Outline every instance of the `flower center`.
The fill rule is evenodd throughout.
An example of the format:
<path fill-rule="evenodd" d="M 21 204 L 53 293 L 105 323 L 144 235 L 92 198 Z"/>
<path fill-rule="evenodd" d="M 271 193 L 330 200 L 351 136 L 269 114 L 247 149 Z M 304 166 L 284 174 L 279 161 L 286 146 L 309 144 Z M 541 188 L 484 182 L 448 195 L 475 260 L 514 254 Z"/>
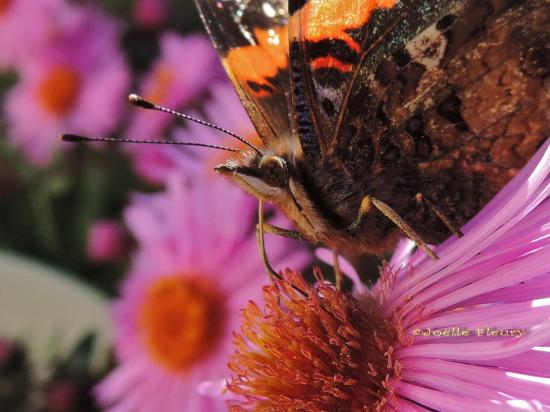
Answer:
<path fill-rule="evenodd" d="M 46 110 L 55 115 L 62 115 L 67 113 L 73 106 L 79 94 L 81 80 L 77 71 L 70 67 L 66 66 L 57 66 L 51 70 L 46 75 L 39 86 L 38 92 L 39 98 Z"/>
<path fill-rule="evenodd" d="M 179 372 L 187 371 L 193 364 L 207 356 L 216 348 L 224 331 L 225 318 L 224 297 L 218 292 L 214 286 L 197 277 L 188 277 L 175 276 L 160 278 L 148 290 L 139 314 L 139 325 L 146 345 L 152 357 L 169 370 Z"/>
<path fill-rule="evenodd" d="M 174 74 L 172 68 L 167 66 L 161 66 L 156 68 L 153 75 L 153 87 L 150 93 L 148 93 L 147 97 L 150 101 L 157 102 L 161 102 L 166 99 L 168 92 L 172 86 L 174 79 Z"/>
<path fill-rule="evenodd" d="M 0 15 L 4 14 L 8 9 L 12 2 L 12 0 L 0 0 Z"/>
<path fill-rule="evenodd" d="M 393 320 L 383 316 L 377 301 L 373 298 L 357 298 L 335 290 L 320 279 L 318 290 L 311 287 L 297 273 L 287 272 L 284 280 L 264 289 L 266 306 L 264 312 L 253 303 L 245 310 L 241 334 L 236 336 L 236 353 L 231 357 L 229 366 L 235 374 L 227 388 L 240 397 L 230 405 L 245 410 L 351 410 L 374 411 L 383 410 L 385 404 L 393 402 L 392 386 L 400 377 L 400 365 L 392 356 L 395 345 L 399 344 L 399 333 Z M 297 292 L 293 285 L 306 292 L 307 298 Z"/>

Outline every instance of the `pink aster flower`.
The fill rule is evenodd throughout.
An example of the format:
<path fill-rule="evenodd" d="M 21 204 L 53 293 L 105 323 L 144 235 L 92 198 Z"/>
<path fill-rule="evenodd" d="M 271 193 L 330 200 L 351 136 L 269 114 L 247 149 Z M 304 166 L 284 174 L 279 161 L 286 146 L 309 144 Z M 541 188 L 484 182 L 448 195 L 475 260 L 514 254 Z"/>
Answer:
<path fill-rule="evenodd" d="M 200 396 L 198 387 L 205 380 L 220 380 L 227 375 L 227 357 L 231 351 L 231 332 L 240 322 L 239 311 L 251 297 L 257 299 L 266 275 L 257 251 L 254 230 L 255 207 L 241 191 L 222 180 L 207 181 L 196 178 L 190 181 L 173 173 L 165 193 L 136 197 L 125 213 L 126 220 L 139 245 L 131 273 L 122 286 L 120 298 L 113 304 L 113 316 L 116 329 L 115 348 L 118 366 L 98 387 L 96 393 L 99 401 L 110 411 L 198 411 L 205 412 L 225 409 L 222 400 Z M 274 238 L 268 244 L 269 254 L 276 267 L 283 265 L 303 265 L 307 257 L 285 240 Z"/>
<path fill-rule="evenodd" d="M 463 411 L 550 410 L 550 174 L 550 142 L 546 142 L 530 163 L 463 229 L 464 237 L 450 239 L 436 248 L 441 260 L 435 262 L 413 248 L 410 241 L 403 241 L 390 263 L 383 267 L 380 280 L 371 288 L 357 283 L 354 293 L 337 292 L 332 285 L 322 281 L 315 287 L 308 285 L 298 273 L 287 271 L 284 280 L 266 288 L 264 294 L 266 305 L 264 309 L 252 302 L 245 311 L 242 332 L 236 339 L 237 352 L 232 356 L 231 365 L 234 375 L 228 386 L 237 398 L 230 402 L 235 410 L 290 410 Z M 305 298 L 295 287 L 306 293 Z"/>
<path fill-rule="evenodd" d="M 183 37 L 175 33 L 165 33 L 160 40 L 160 55 L 149 73 L 142 80 L 137 92 L 151 101 L 176 109 L 184 107 L 206 90 L 209 84 L 220 77 L 222 73 L 216 52 L 208 39 L 204 35 L 198 34 Z M 174 121 L 174 117 L 161 113 L 157 113 L 136 108 L 127 131 L 127 136 L 146 138 L 159 138 L 167 127 Z"/>
<path fill-rule="evenodd" d="M 87 246 L 87 255 L 90 260 L 97 262 L 104 262 L 115 261 L 122 258 L 127 249 L 127 236 L 125 231 L 121 225 L 115 221 L 107 219 L 99 219 L 90 226 L 88 233 Z"/>
<path fill-rule="evenodd" d="M 122 54 L 118 47 L 118 26 L 94 8 L 66 6 L 57 18 L 58 25 L 56 34 L 49 42 L 19 65 L 19 82 L 8 94 L 5 100 L 4 109 L 8 126 L 8 137 L 33 162 L 43 165 L 49 162 L 60 143 L 59 135 L 63 132 L 91 135 L 106 135 L 116 126 L 125 103 L 125 96 L 128 92 L 129 74 Z"/>
<path fill-rule="evenodd" d="M 64 0 L 0 0 L 0 69 L 13 68 L 27 59 L 45 43 L 55 32 L 55 19 L 64 6 Z"/>
<path fill-rule="evenodd" d="M 141 95 L 150 100 L 176 110 L 182 110 L 194 102 L 208 90 L 209 85 L 221 78 L 223 74 L 216 52 L 208 39 L 202 35 L 190 35 L 186 37 L 182 37 L 174 33 L 165 33 L 160 41 L 161 54 L 148 75 L 144 77 L 138 90 Z M 124 135 L 134 138 L 149 139 L 163 139 L 167 132 L 167 128 L 175 122 L 175 117 L 162 113 L 154 112 L 136 108 L 132 113 L 128 128 Z M 151 165 L 170 163 L 163 154 L 167 153 L 178 153 L 181 157 L 181 147 L 166 151 L 157 146 L 133 144 L 127 146 L 128 151 L 134 156 L 137 172 L 153 182 L 160 182 L 155 174 L 150 174 Z"/>
<path fill-rule="evenodd" d="M 154 182 L 161 183 L 175 170 L 185 170 L 190 173 L 207 170 L 212 171 L 215 166 L 223 162 L 228 156 L 227 152 L 195 147 L 185 148 L 174 146 L 159 145 L 142 147 L 135 159 L 136 168 L 141 175 Z M 217 81 L 209 89 L 211 97 L 204 106 L 203 116 L 195 113 L 195 117 L 201 118 L 232 131 L 245 138 L 258 144 L 258 138 L 253 126 L 249 119 L 232 86 L 228 81 Z M 233 138 L 213 129 L 194 123 L 189 123 L 185 129 L 179 128 L 174 133 L 174 140 L 194 142 L 242 148 L 242 144 Z"/>

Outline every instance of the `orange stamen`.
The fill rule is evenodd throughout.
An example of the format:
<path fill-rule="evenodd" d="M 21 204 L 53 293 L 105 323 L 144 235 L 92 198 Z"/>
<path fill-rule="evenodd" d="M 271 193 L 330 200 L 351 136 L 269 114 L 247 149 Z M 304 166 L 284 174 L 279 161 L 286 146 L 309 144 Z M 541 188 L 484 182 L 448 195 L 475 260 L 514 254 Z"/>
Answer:
<path fill-rule="evenodd" d="M 4 14 L 8 9 L 12 2 L 12 0 L 0 0 L 0 15 Z"/>
<path fill-rule="evenodd" d="M 229 366 L 234 374 L 228 386 L 229 390 L 238 395 L 239 399 L 229 403 L 233 411 L 258 410 L 297 410 L 320 411 L 344 410 L 381 411 L 387 403 L 395 405 L 393 386 L 401 378 L 401 369 L 398 361 L 393 359 L 394 346 L 399 345 L 399 321 L 392 316 L 385 316 L 377 300 L 372 297 L 356 297 L 336 290 L 318 275 L 318 288 L 313 288 L 297 273 L 288 271 L 283 274 L 284 279 L 264 288 L 265 310 L 252 302 L 245 310 L 241 333 L 235 335 L 236 353 L 231 357 Z M 306 292 L 307 298 L 296 291 L 295 287 Z"/>
<path fill-rule="evenodd" d="M 217 291 L 216 287 L 197 276 L 173 276 L 158 279 L 148 290 L 144 301 L 140 309 L 139 320 L 139 326 L 147 348 L 153 358 L 168 370 L 176 372 L 184 372 L 196 363 L 211 354 L 216 348 L 222 335 L 225 318 L 224 301 L 223 296 Z"/>
<path fill-rule="evenodd" d="M 174 79 L 174 73 L 171 67 L 163 66 L 159 66 L 155 68 L 153 75 L 153 85 L 152 89 L 146 96 L 148 100 L 155 102 L 160 102 L 165 101 L 169 91 L 173 83 Z"/>
<path fill-rule="evenodd" d="M 44 78 L 38 88 L 38 96 L 40 101 L 46 110 L 52 114 L 60 116 L 65 114 L 72 108 L 78 97 L 80 89 L 80 77 L 77 71 L 70 67 L 66 66 L 58 66 L 50 70 Z"/>

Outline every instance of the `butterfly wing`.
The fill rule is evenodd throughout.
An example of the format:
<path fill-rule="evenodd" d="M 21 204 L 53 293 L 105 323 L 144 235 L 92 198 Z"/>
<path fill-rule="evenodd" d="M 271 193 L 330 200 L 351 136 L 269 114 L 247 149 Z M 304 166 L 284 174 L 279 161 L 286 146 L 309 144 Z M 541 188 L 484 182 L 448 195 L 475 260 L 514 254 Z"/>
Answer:
<path fill-rule="evenodd" d="M 544 16 L 540 20 L 539 33 L 519 35 L 523 30 L 516 19 L 548 13 L 548 2 L 537 0 L 482 0 L 289 0 L 289 29 L 292 79 L 300 79 L 294 86 L 295 93 L 305 104 L 305 117 L 310 130 L 301 140 L 312 152 L 339 161 L 349 172 L 362 174 L 385 158 L 389 167 L 406 153 L 413 162 L 436 159 L 440 155 L 450 155 L 453 148 L 466 153 L 466 142 L 484 140 L 487 128 L 503 119 L 511 110 L 543 113 L 543 108 L 520 107 L 524 103 L 515 103 L 503 96 L 493 100 L 487 99 L 487 112 L 480 127 L 476 127 L 475 103 L 472 97 L 476 87 L 488 87 L 497 67 L 514 58 L 514 45 L 518 44 L 517 53 L 528 53 L 529 47 L 520 45 L 524 38 L 539 39 L 533 46 L 538 50 L 545 43 Z M 512 45 L 509 51 L 502 47 L 492 52 L 482 43 L 487 36 L 493 44 Z M 502 87 L 501 93 L 514 93 L 511 87 Z M 539 96 L 533 102 L 546 102 L 548 97 Z M 510 37 L 505 40 L 498 37 L 507 30 Z M 480 144 L 467 150 L 487 150 Z M 517 62 L 529 56 L 515 57 Z M 486 53 L 476 60 L 476 53 Z M 494 70 L 484 70 L 483 65 Z M 539 90 L 545 90 L 541 82 Z"/>
<path fill-rule="evenodd" d="M 374 109 L 362 93 L 363 85 L 373 75 L 369 71 L 375 63 L 387 58 L 398 43 L 404 43 L 416 34 L 446 8 L 442 4 L 452 2 L 392 0 L 313 0 L 307 1 L 289 0 L 289 25 L 291 64 L 300 73 L 303 80 L 299 87 L 308 107 L 311 122 L 319 141 L 319 149 L 323 154 L 338 155 L 349 160 L 358 147 L 353 138 L 358 132 L 351 126 L 350 116 L 360 117 L 357 122 L 365 122 L 371 115 Z M 424 3 L 441 4 L 426 8 Z"/>
<path fill-rule="evenodd" d="M 217 49 L 223 64 L 241 100 L 264 144 L 268 147 L 275 146 L 278 139 L 288 139 L 291 135 L 291 124 L 289 116 L 290 100 L 289 91 L 290 83 L 288 65 L 288 35 L 287 26 L 288 16 L 285 0 L 246 1 L 234 0 L 195 0 L 203 21 Z"/>

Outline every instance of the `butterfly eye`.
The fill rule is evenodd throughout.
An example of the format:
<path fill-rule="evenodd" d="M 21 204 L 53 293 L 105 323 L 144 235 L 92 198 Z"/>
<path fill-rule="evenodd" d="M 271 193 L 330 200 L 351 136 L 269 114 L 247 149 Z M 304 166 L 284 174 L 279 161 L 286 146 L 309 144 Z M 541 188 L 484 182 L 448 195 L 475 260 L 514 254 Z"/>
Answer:
<path fill-rule="evenodd" d="M 286 163 L 284 159 L 280 157 L 274 156 L 264 156 L 261 160 L 259 165 L 259 169 L 262 180 L 266 183 L 271 186 L 278 187 L 282 188 L 287 186 L 288 178 L 288 172 Z"/>

